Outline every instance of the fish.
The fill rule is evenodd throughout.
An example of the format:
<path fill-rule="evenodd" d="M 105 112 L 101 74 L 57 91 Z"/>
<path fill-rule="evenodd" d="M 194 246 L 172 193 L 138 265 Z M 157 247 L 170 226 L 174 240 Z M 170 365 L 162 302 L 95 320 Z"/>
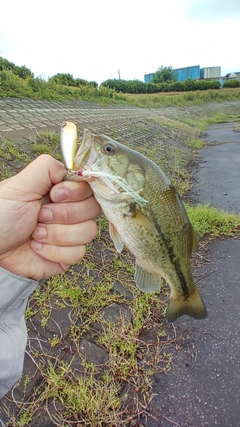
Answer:
<path fill-rule="evenodd" d="M 190 262 L 191 254 L 198 250 L 198 240 L 179 195 L 175 188 L 160 168 L 150 159 L 124 145 L 119 143 L 104 135 L 93 134 L 89 130 L 85 129 L 82 142 L 74 159 L 73 174 L 66 179 L 81 180 L 88 181 L 95 197 L 109 222 L 109 233 L 117 251 L 121 253 L 124 246 L 133 254 L 136 260 L 134 278 L 137 287 L 143 292 L 155 292 L 160 290 L 163 278 L 170 287 L 170 298 L 166 313 L 167 322 L 173 322 L 183 315 L 188 315 L 199 320 L 207 317 L 207 311 L 198 289 L 193 279 Z"/>
<path fill-rule="evenodd" d="M 61 154 L 65 167 L 69 173 L 73 168 L 74 166 L 74 158 L 77 152 L 78 142 L 77 131 L 77 127 L 74 123 L 66 121 L 62 124 L 61 128 L 60 137 L 60 146 Z"/>

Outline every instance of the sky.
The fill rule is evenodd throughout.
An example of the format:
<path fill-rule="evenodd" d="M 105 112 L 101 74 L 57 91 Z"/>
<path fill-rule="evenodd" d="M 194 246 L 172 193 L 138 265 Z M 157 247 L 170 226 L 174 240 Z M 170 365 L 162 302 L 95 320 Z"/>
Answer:
<path fill-rule="evenodd" d="M 100 83 L 106 80 L 120 77 L 127 80 L 134 79 L 144 80 L 144 74 L 155 72 L 161 65 L 176 68 L 197 65 L 204 67 L 221 66 L 221 75 L 240 70 L 239 42 L 240 38 L 240 0 L 79 0 L 61 1 L 57 0 L 9 0 L 1 2 L 0 37 L 0 56 L 20 66 L 25 65 L 36 75 L 46 79 L 58 73 L 70 73 L 75 78 L 81 78 Z"/>

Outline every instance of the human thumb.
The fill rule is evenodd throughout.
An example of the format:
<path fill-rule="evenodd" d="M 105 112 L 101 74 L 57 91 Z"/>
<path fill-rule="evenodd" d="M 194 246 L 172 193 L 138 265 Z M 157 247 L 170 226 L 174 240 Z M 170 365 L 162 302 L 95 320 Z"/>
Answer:
<path fill-rule="evenodd" d="M 66 173 L 66 170 L 62 163 L 61 163 L 52 157 L 48 155 L 43 154 L 37 158 L 20 172 L 16 175 L 9 179 L 4 181 L 5 185 L 7 184 L 8 190 L 10 193 L 14 193 L 14 196 L 17 201 L 20 197 L 22 201 L 28 201 L 33 200 L 40 199 L 49 193 L 49 192 L 54 185 L 62 181 L 63 178 Z M 8 195 L 11 197 L 11 194 Z"/>

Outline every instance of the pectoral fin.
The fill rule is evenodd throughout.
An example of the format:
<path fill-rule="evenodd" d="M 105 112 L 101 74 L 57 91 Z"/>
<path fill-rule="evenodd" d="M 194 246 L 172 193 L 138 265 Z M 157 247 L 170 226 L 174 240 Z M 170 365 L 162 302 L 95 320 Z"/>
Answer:
<path fill-rule="evenodd" d="M 141 291 L 145 293 L 149 293 L 154 292 L 160 290 L 161 286 L 161 278 L 158 276 L 152 274 L 147 271 L 137 264 L 136 263 L 135 270 L 134 279 L 137 286 Z"/>
<path fill-rule="evenodd" d="M 134 222 L 138 224 L 147 230 L 156 234 L 159 234 L 156 228 L 149 218 L 143 213 L 138 209 L 136 208 L 135 204 L 130 204 L 130 211 L 126 214 L 124 216 L 132 220 L 134 220 Z"/>
<path fill-rule="evenodd" d="M 121 253 L 124 246 L 124 243 L 123 243 L 119 234 L 117 230 L 111 222 L 109 222 L 109 232 L 110 236 L 114 243 L 116 250 L 120 253 Z"/>

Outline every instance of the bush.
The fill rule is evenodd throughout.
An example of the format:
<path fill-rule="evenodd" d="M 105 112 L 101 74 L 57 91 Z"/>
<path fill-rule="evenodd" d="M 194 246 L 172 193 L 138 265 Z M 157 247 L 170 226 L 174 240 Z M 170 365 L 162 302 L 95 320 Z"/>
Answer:
<path fill-rule="evenodd" d="M 98 83 L 95 81 L 90 81 L 89 80 L 88 85 L 93 87 L 98 88 Z"/>
<path fill-rule="evenodd" d="M 88 82 L 87 80 L 79 78 L 74 79 L 73 75 L 68 73 L 57 73 L 56 75 L 52 76 L 49 80 L 50 83 L 54 83 L 65 86 L 77 87 L 90 86 L 97 88 L 98 87 L 98 83 L 94 81 Z"/>
<path fill-rule="evenodd" d="M 182 82 L 178 81 L 171 83 L 170 86 L 170 90 L 173 91 L 182 91 L 184 90 Z"/>
<path fill-rule="evenodd" d="M 183 82 L 182 81 L 183 85 L 184 91 L 192 91 L 196 90 L 196 83 L 193 79 L 189 78 L 187 79 Z"/>
<path fill-rule="evenodd" d="M 135 94 L 146 93 L 146 85 L 144 82 L 137 80 L 130 80 L 114 79 L 110 79 L 106 81 L 104 81 L 101 85 L 101 86 L 106 87 L 113 89 L 117 92 L 128 93 Z"/>
<path fill-rule="evenodd" d="M 233 88 L 240 87 L 240 80 L 234 79 L 229 79 L 231 80 L 226 80 L 223 85 L 223 88 Z"/>
<path fill-rule="evenodd" d="M 107 87 L 116 91 L 117 92 L 127 93 L 134 94 L 142 94 L 147 93 L 149 94 L 162 92 L 181 91 L 194 91 L 199 90 L 218 89 L 222 86 L 218 80 L 194 80 L 190 78 L 186 80 L 181 82 L 180 81 L 155 83 L 152 81 L 147 83 L 137 80 L 133 80 L 111 79 L 104 81 L 101 85 L 101 87 Z"/>
<path fill-rule="evenodd" d="M 201 80 L 200 80 L 196 82 L 195 82 L 197 90 L 205 90 L 209 89 L 209 81 L 204 79 L 203 79 Z"/>
<path fill-rule="evenodd" d="M 72 75 L 68 73 L 57 73 L 57 74 L 53 76 L 48 80 L 65 86 L 73 86 L 75 85 L 75 81 Z"/>
<path fill-rule="evenodd" d="M 36 78 L 30 77 L 27 81 L 27 82 L 29 86 L 33 91 L 34 92 L 39 92 L 46 90 L 47 87 L 48 89 L 48 85 L 46 81 L 41 78 Z"/>
<path fill-rule="evenodd" d="M 157 86 L 156 84 L 152 82 L 147 82 L 149 83 L 145 83 L 146 87 L 146 93 L 155 93 L 160 92 L 160 88 L 159 91 L 156 86 Z"/>

